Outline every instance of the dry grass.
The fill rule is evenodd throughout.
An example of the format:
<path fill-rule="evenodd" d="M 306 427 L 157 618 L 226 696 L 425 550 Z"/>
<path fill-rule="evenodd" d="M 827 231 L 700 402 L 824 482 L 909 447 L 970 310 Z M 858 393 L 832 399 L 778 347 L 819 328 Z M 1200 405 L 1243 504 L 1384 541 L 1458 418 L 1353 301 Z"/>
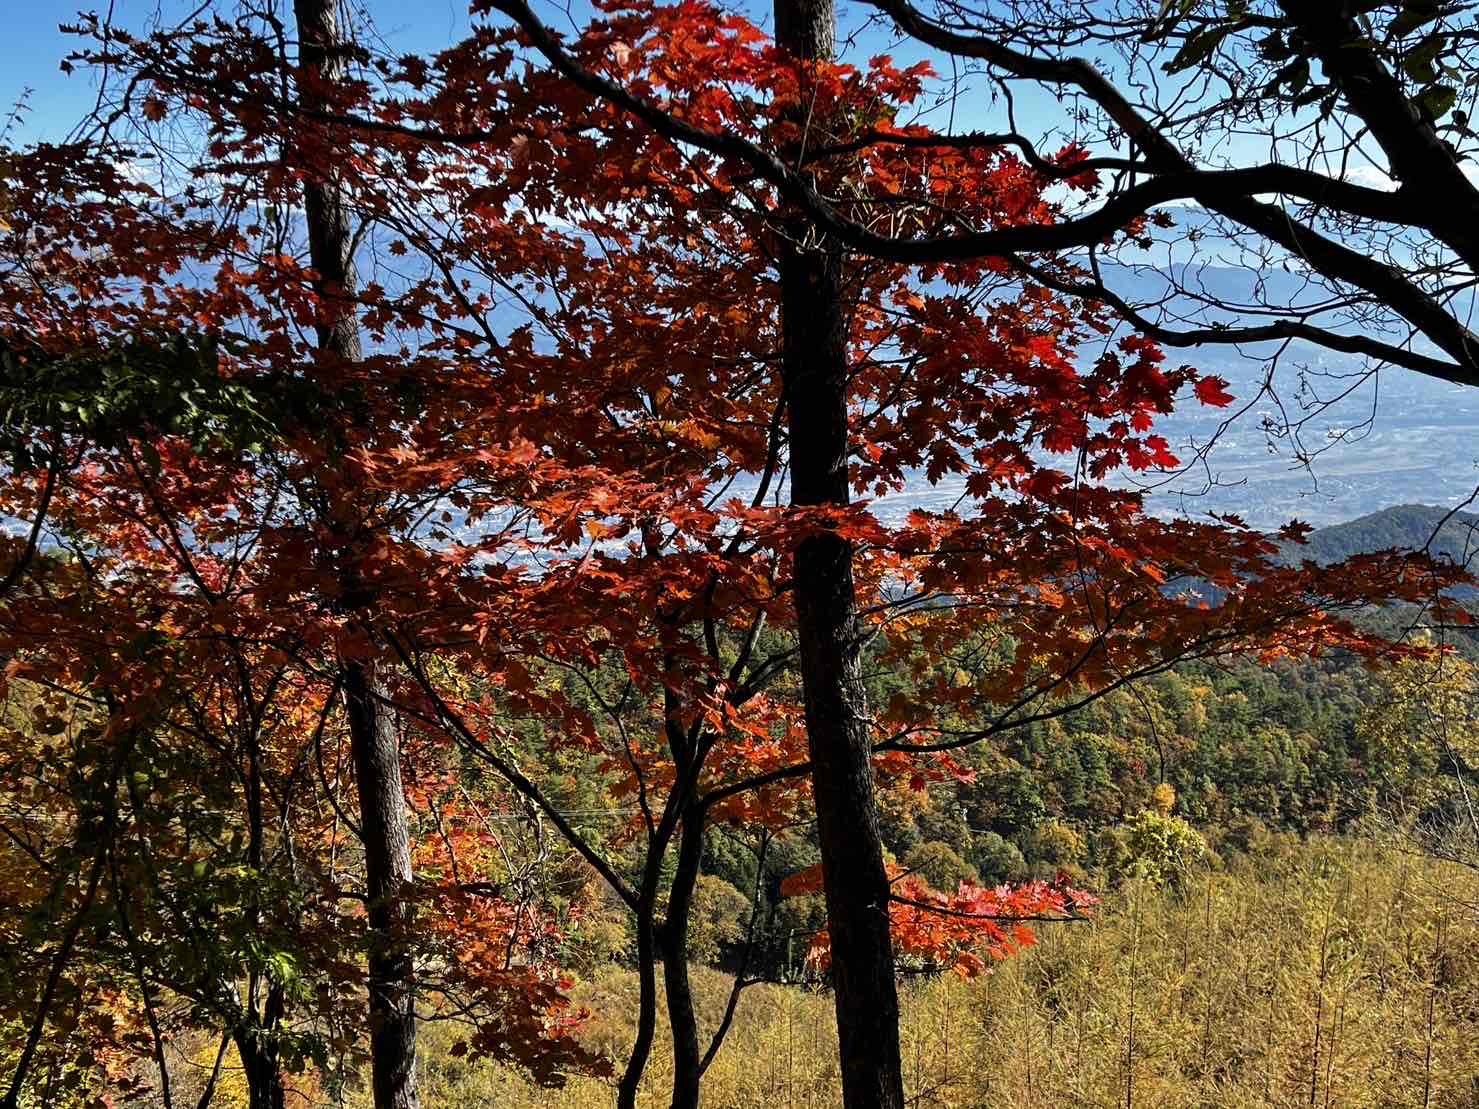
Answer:
<path fill-rule="evenodd" d="M 948 978 L 914 983 L 905 990 L 904 1055 L 912 1104 L 922 1107 L 1193 1109 L 1248 1106 L 1315 1109 L 1479 1107 L 1479 918 L 1475 875 L 1365 844 L 1314 843 L 1289 856 L 1193 877 L 1182 893 L 1132 886 L 1111 897 L 1094 923 L 1049 929 L 1038 946 L 977 983 Z M 820 1109 L 838 1104 L 830 999 L 822 994 L 781 987 L 748 990 L 736 1026 L 706 1080 L 706 1105 L 728 1109 Z M 426 1109 L 608 1107 L 613 1090 L 600 1080 L 578 1079 L 561 1091 L 537 1091 L 507 1069 L 455 1060 L 446 1054 L 447 1033 L 427 1029 L 423 1099 Z M 633 984 L 630 974 L 614 970 L 580 991 L 596 1015 L 585 1035 L 618 1056 L 627 1039 Z M 729 982 L 716 972 L 696 975 L 701 1009 L 711 1020 L 721 1007 Z M 665 1107 L 668 1072 L 660 1049 L 649 1072 L 643 1106 Z"/>

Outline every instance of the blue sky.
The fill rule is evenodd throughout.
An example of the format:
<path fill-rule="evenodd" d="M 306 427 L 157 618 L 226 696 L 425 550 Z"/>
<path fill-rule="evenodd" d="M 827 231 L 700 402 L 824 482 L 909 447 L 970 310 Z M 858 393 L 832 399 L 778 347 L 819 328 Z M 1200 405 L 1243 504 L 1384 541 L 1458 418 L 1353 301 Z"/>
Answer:
<path fill-rule="evenodd" d="M 28 100 L 29 113 L 17 137 L 22 140 L 61 137 L 91 104 L 94 93 L 89 75 L 80 72 L 68 78 L 58 70 L 58 63 L 76 41 L 58 31 L 58 24 L 71 18 L 71 6 L 51 0 L 38 0 L 32 3 L 16 3 L 6 15 L 4 36 L 0 36 L 0 108 L 6 115 L 27 89 L 31 90 Z"/>
<path fill-rule="evenodd" d="M 76 37 L 60 33 L 59 24 L 74 21 L 78 9 L 106 10 L 106 3 L 88 3 L 84 0 L 16 0 L 7 4 L 0 42 L 0 115 L 6 115 L 25 90 L 30 88 L 27 117 L 15 137 L 19 142 L 60 139 L 90 110 L 96 93 L 92 75 L 81 69 L 68 77 L 57 69 L 61 59 L 78 45 Z M 431 49 L 456 40 L 467 25 L 467 0 L 368 0 L 367 6 L 381 35 L 396 49 L 410 52 Z M 160 18 L 179 18 L 197 5 L 176 0 L 113 0 L 114 21 L 133 30 L 148 28 Z"/>
<path fill-rule="evenodd" d="M 82 68 L 68 76 L 58 70 L 60 60 L 79 45 L 78 37 L 60 33 L 59 24 L 75 21 L 78 9 L 107 11 L 107 0 L 12 0 L 0 36 L 0 118 L 29 88 L 28 111 L 12 139 L 19 143 L 63 138 L 92 107 L 96 92 L 94 76 Z M 459 40 L 468 27 L 467 0 L 356 0 L 356 7 L 372 19 L 375 30 L 391 49 L 407 52 L 430 52 Z M 113 22 L 136 32 L 177 21 L 198 7 L 198 0 L 112 0 Z M 871 29 L 858 45 L 858 53 L 890 52 L 901 62 L 925 54 L 917 47 L 892 48 L 883 33 Z M 581 0 L 554 0 L 543 8 L 546 16 L 557 29 L 568 25 L 567 11 L 588 10 Z M 768 23 L 769 0 L 731 0 L 732 5 Z M 233 5 L 227 0 L 214 6 L 227 13 Z M 843 11 L 844 26 L 858 13 Z M 278 0 L 287 9 L 291 0 Z"/>

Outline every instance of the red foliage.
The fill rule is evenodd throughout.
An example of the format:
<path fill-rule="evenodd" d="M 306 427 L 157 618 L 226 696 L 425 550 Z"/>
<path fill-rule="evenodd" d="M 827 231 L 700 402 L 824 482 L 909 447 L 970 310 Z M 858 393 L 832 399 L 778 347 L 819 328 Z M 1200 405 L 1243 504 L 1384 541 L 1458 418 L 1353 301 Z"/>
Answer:
<path fill-rule="evenodd" d="M 937 971 L 950 970 L 964 977 L 974 977 L 989 969 L 987 959 L 1002 960 L 1037 942 L 1032 924 L 1062 924 L 1084 919 L 1100 901 L 1094 894 L 1073 887 L 1062 878 L 1052 883 L 1036 880 L 1015 885 L 984 887 L 963 880 L 952 894 L 933 890 L 926 882 L 898 866 L 890 866 L 893 891 L 889 912 L 896 953 L 904 965 Z M 788 876 L 780 888 L 784 897 L 820 892 L 822 883 L 821 866 L 813 866 Z M 808 959 L 820 969 L 825 969 L 830 959 L 829 933 L 824 929 L 812 938 Z"/>

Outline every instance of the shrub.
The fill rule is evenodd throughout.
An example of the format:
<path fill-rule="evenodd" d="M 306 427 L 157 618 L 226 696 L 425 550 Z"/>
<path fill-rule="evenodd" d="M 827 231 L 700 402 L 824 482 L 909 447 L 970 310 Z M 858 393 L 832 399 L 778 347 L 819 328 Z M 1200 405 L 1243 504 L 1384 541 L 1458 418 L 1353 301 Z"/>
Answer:
<path fill-rule="evenodd" d="M 701 874 L 694 889 L 690 934 L 690 955 L 694 961 L 707 964 L 717 963 L 725 950 L 744 941 L 750 906 L 748 899 L 732 884 L 718 877 Z"/>
<path fill-rule="evenodd" d="M 1034 860 L 1059 868 L 1074 867 L 1081 863 L 1085 854 L 1085 844 L 1081 834 L 1068 825 L 1057 821 L 1051 821 L 1036 828 L 1031 839 L 1031 849 Z"/>
<path fill-rule="evenodd" d="M 934 889 L 946 892 L 954 892 L 962 881 L 978 881 L 977 871 L 952 848 L 947 844 L 935 841 L 922 844 L 909 851 L 904 860 L 904 866 L 923 877 Z"/>
<path fill-rule="evenodd" d="M 1019 879 L 1027 874 L 1027 867 L 1021 851 L 1012 843 L 995 832 L 977 834 L 972 852 L 972 857 L 981 881 L 988 885 L 995 885 Z"/>
<path fill-rule="evenodd" d="M 1192 868 L 1207 856 L 1207 847 L 1204 838 L 1185 820 L 1147 808 L 1125 825 L 1128 854 L 1127 876 L 1137 877 L 1156 884 L 1180 885 L 1190 873 Z"/>

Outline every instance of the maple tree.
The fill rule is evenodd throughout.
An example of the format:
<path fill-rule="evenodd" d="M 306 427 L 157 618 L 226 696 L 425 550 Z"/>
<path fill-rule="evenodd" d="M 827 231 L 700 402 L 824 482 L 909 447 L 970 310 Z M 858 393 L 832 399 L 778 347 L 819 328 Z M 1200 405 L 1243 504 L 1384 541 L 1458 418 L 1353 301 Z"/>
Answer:
<path fill-rule="evenodd" d="M 1274 541 L 1236 522 L 1160 521 L 1115 475 L 1175 464 L 1154 423 L 1182 397 L 1224 407 L 1225 382 L 1166 364 L 1153 342 L 1115 332 L 1104 309 L 1012 280 L 1008 261 L 988 251 L 917 269 L 850 250 L 789 181 L 757 174 L 751 146 L 803 163 L 855 226 L 938 228 L 964 211 L 980 226 L 1047 234 L 1065 220 L 1052 186 L 1095 187 L 1080 150 L 1066 147 L 1044 170 L 1003 144 L 954 144 L 900 120 L 924 91 L 927 69 L 832 61 L 823 6 L 772 43 L 748 21 L 693 3 L 612 5 L 566 46 L 510 3 L 519 27 L 479 24 L 471 38 L 432 57 L 380 57 L 301 2 L 306 51 L 295 56 L 272 21 L 205 19 L 142 37 L 90 24 L 118 99 L 100 148 L 44 148 L 7 158 L 7 279 L 0 323 L 47 360 L 180 334 L 209 336 L 205 397 L 244 398 L 263 434 L 196 438 L 161 418 L 120 439 L 82 440 L 47 512 L 77 565 L 5 602 L 5 651 L 64 698 L 111 688 L 131 715 L 104 738 L 160 729 L 155 690 L 179 713 L 170 743 L 207 742 L 242 781 L 223 799 L 210 762 L 164 745 L 179 779 L 132 817 L 153 828 L 165 804 L 195 814 L 244 809 L 246 868 L 267 843 L 332 886 L 277 899 L 250 882 L 236 918 L 245 949 L 222 961 L 262 983 L 249 1013 L 216 1014 L 252 1073 L 254 1102 L 274 1105 L 300 1029 L 349 986 L 366 985 L 370 1007 L 338 1035 L 368 1035 L 377 1106 L 414 1102 L 414 997 L 477 1018 L 465 1049 L 523 1063 L 553 1082 L 565 1068 L 600 1066 L 577 1047 L 555 957 L 558 928 L 533 865 L 510 860 L 483 807 L 503 804 L 534 829 L 549 823 L 634 920 L 640 993 L 636 1041 L 618 1082 L 618 1103 L 632 1105 L 653 1047 L 659 989 L 674 1031 L 674 1105 L 693 1105 L 725 1029 L 701 1044 L 686 970 L 693 897 L 709 830 L 720 821 L 767 829 L 818 814 L 822 879 L 849 1105 L 894 1104 L 902 1097 L 893 996 L 896 956 L 971 971 L 1025 943 L 1027 921 L 1070 917 L 1091 898 L 1062 886 L 934 891 L 887 868 L 873 813 L 873 776 L 924 785 L 965 773 L 949 752 L 1059 714 L 1187 657 L 1389 647 L 1338 617 L 1383 597 L 1429 598 L 1456 574 L 1412 560 L 1368 557 L 1329 571 L 1280 563 Z M 121 966 L 141 980 L 139 1019 L 149 1026 L 179 927 L 160 911 Z M 629 810 L 614 829 L 570 814 L 560 760 L 579 758 Z M 190 848 L 166 821 L 131 866 L 164 868 L 172 896 L 200 896 Z M 889 518 L 878 507 L 918 474 L 959 484 L 956 507 Z M 907 676 L 907 689 L 870 710 L 863 662 Z M 124 131 L 161 169 L 152 186 L 121 175 Z M 732 153 L 674 146 L 675 125 L 744 139 Z M 14 465 L 5 508 L 36 505 L 37 464 Z M 352 873 L 320 861 L 347 825 L 363 843 Z M 341 810 L 338 768 L 349 753 L 360 817 Z M 340 880 L 362 887 L 365 917 L 337 910 Z M 321 919 L 274 920 L 276 903 L 313 905 Z M 297 997 L 277 957 L 325 989 Z M 364 979 L 338 955 L 358 941 L 369 957 Z M 75 864 L 67 897 L 96 898 Z"/>
<path fill-rule="evenodd" d="M 371 938 L 368 956 L 372 1083 L 376 1109 L 417 1109 L 415 979 L 414 959 L 404 935 L 410 923 L 406 889 L 412 881 L 410 833 L 406 817 L 399 738 L 387 704 L 387 686 L 372 648 L 342 651 L 339 674 L 351 739 L 366 869 L 367 915 Z M 320 354 L 330 360 L 353 364 L 363 357 L 362 336 L 351 305 L 358 286 L 352 239 L 353 230 L 337 152 L 309 148 L 302 150 L 302 205 L 318 308 L 314 324 Z M 366 580 L 362 563 L 373 538 L 364 533 L 365 508 L 331 480 L 320 484 L 321 515 L 336 551 L 338 603 L 358 623 L 371 623 L 380 595 Z M 347 72 L 342 54 L 349 37 L 341 30 L 339 7 L 333 0 L 295 0 L 294 9 L 298 39 L 298 98 L 306 111 L 326 103 L 329 88 L 344 81 Z M 325 158 L 315 171 L 315 155 Z"/>
<path fill-rule="evenodd" d="M 354 669 L 363 649 L 332 568 L 346 540 L 332 525 L 345 474 L 333 456 L 353 434 L 362 408 L 337 409 L 350 423 L 330 428 L 324 397 L 345 365 L 342 357 L 324 365 L 321 377 L 283 367 L 294 355 L 312 366 L 315 341 L 292 330 L 317 323 L 318 275 L 269 248 L 253 276 L 274 289 L 247 306 L 234 260 L 243 231 L 184 213 L 209 209 L 199 192 L 155 205 L 156 191 L 118 176 L 116 155 L 93 158 L 90 151 L 42 149 L 8 163 L 24 199 L 11 207 L 8 228 L 15 251 L 7 289 L 7 321 L 28 344 L 10 367 L 34 380 L 37 365 L 71 367 L 78 383 L 62 382 L 60 408 L 82 407 L 85 416 L 62 424 L 38 415 L 39 434 L 64 439 L 76 477 L 52 496 L 53 532 L 94 583 L 107 582 L 123 611 L 100 621 L 121 639 L 114 645 L 93 642 L 99 610 L 78 604 L 73 621 L 58 619 L 29 587 L 9 615 L 10 655 L 83 702 L 99 682 L 117 682 L 132 700 L 185 670 L 142 677 L 126 661 L 137 637 L 190 643 L 205 674 L 233 663 L 258 683 L 256 658 L 265 650 L 269 675 L 288 666 L 325 707 L 355 700 Z M 235 321 L 230 352 L 216 349 L 198 370 L 209 388 L 178 395 L 190 414 L 214 391 L 271 407 L 271 443 L 254 440 L 253 426 L 226 413 L 232 436 L 193 443 L 157 396 L 190 379 L 177 377 L 142 394 L 120 373 L 123 417 L 108 409 L 114 434 L 96 435 L 103 419 L 86 411 L 112 399 L 89 368 L 114 366 L 121 341 Z M 284 983 L 267 981 L 260 912 L 253 904 L 232 903 L 245 916 L 254 1016 L 226 1021 L 242 1055 L 254 1104 L 281 1104 L 280 1062 L 290 1046 L 283 1031 Z M 461 972 L 486 1002 L 527 1011 L 503 1013 L 483 1040 L 493 1055 L 517 1041 L 519 1058 L 534 1058 L 558 1003 L 538 969 L 485 963 Z M 511 953 L 532 943 L 528 919 L 501 924 L 495 915 L 481 929 L 480 946 L 506 935 Z M 38 1040 L 58 978 L 75 951 L 71 938 L 60 949 L 29 1038 Z M 284 709 L 285 685 L 273 680 L 267 706 L 247 699 L 248 719 Z M 299 730 L 291 762 L 299 776 L 321 737 Z M 244 786 L 253 827 L 263 819 L 260 779 L 253 768 Z M 291 203 L 300 178 L 291 174 L 256 199 Z M 404 825 L 403 798 L 398 780 L 383 807 L 386 822 Z M 180 268 L 196 262 L 213 268 L 215 286 L 179 279 Z M 361 706 L 384 718 L 383 694 L 359 689 Z M 220 984 L 207 977 L 175 989 L 189 999 Z M 28 1070 L 23 1057 L 8 1091 L 14 1101 Z M 372 769 L 361 761 L 356 783 L 363 802 Z M 411 940 L 380 923 L 376 929 L 404 950 Z M 346 965 L 336 952 L 327 973 L 342 981 Z M 442 950 L 459 950 L 457 934 L 439 932 Z M 16 490 L 34 467 L 22 460 L 16 467 Z M 130 730 L 120 724 L 103 730 L 105 744 Z M 368 899 L 372 918 L 384 902 L 376 893 Z M 449 920 L 479 916 L 464 905 Z M 371 1017 L 372 1042 L 386 1028 Z M 94 881 L 84 902 L 89 911 L 96 901 Z M 503 979 L 525 984 L 528 990 L 504 988 Z M 383 720 L 377 734 L 394 739 Z M 338 947 L 356 945 L 340 933 Z"/>
<path fill-rule="evenodd" d="M 1213 528 L 1167 528 L 1141 517 L 1138 497 L 1084 486 L 1116 468 L 1174 464 L 1165 440 L 1146 433 L 1190 371 L 1164 374 L 1158 351 L 1137 339 L 1105 353 L 1084 387 L 1057 352 L 1063 336 L 1037 335 L 1025 346 L 1027 368 L 1016 396 L 997 401 L 990 417 L 983 397 L 971 394 L 970 369 L 1000 365 L 1001 351 L 977 360 L 966 355 L 977 305 L 946 302 L 934 309 L 957 359 L 938 383 L 926 351 L 912 351 L 909 325 L 887 320 L 869 350 L 895 345 L 918 358 L 905 388 L 892 381 L 871 415 L 885 429 L 855 464 L 852 419 L 868 410 L 870 382 L 845 348 L 850 318 L 864 318 L 843 279 L 845 246 L 899 259 L 977 259 L 976 271 L 1008 268 L 999 254 L 1017 242 L 1073 242 L 1053 234 L 1053 206 L 1033 201 L 1033 189 L 1063 179 L 1084 189 L 1097 185 L 1097 174 L 1073 170 L 1083 156 L 1070 148 L 1061 157 L 1059 173 L 1011 160 L 1029 186 L 1002 204 L 1000 177 L 988 187 L 968 170 L 931 174 L 930 154 L 971 164 L 959 153 L 991 144 L 937 142 L 921 130 L 890 135 L 830 129 L 838 71 L 830 69 L 831 7 L 777 5 L 777 28 L 782 45 L 803 64 L 789 78 L 803 91 L 792 100 L 780 74 L 755 82 L 771 92 L 776 155 L 750 141 L 750 132 L 719 126 L 701 98 L 695 109 L 682 94 L 665 101 L 663 83 L 590 65 L 569 53 L 522 3 L 491 5 L 515 19 L 556 69 L 665 137 L 714 154 L 722 189 L 725 172 L 760 176 L 779 190 L 781 325 L 793 504 L 847 505 L 852 485 L 882 491 L 903 478 L 901 459 L 926 464 L 931 479 L 979 466 L 965 491 L 985 502 L 980 517 L 916 521 L 914 534 L 884 537 L 865 525 L 854 531 L 836 526 L 798 537 L 794 587 L 808 711 L 812 771 L 822 839 L 846 1102 L 849 1106 L 902 1103 L 888 921 L 878 910 L 890 896 L 876 829 L 868 755 L 875 749 L 855 672 L 858 635 L 853 575 L 855 543 L 925 554 L 890 564 L 889 573 L 956 599 L 946 608 L 970 615 L 952 628 L 938 614 L 920 618 L 934 656 L 954 638 L 975 639 L 991 601 L 1024 588 L 1051 615 L 1037 624 L 1011 626 L 1017 663 L 1000 667 L 996 698 L 1017 703 L 986 727 L 922 743 L 890 737 L 876 746 L 917 752 L 945 749 L 1009 726 L 1014 711 L 1031 704 L 1048 689 L 1110 685 L 1175 643 L 1174 653 L 1215 634 L 1196 608 L 1132 619 L 1134 644 L 1115 625 L 1140 604 L 1163 598 L 1168 577 L 1199 575 L 1180 565 L 1169 573 L 1160 564 L 1183 541 L 1187 551 L 1222 547 L 1206 570 L 1223 585 L 1269 569 L 1263 538 Z M 839 178 L 841 189 L 828 185 L 827 151 L 839 149 L 845 157 L 870 148 L 917 150 L 919 159 L 902 164 L 928 181 L 927 200 L 917 201 L 922 250 L 886 249 L 869 221 L 891 226 L 910 209 L 899 171 Z M 950 221 L 1005 227 L 934 252 L 929 213 L 938 204 Z M 901 737 L 963 699 L 936 685 L 921 711 L 897 706 Z M 1079 451 L 1079 472 L 1071 477 L 1031 460 L 1026 447 Z M 787 153 L 785 125 L 803 126 L 814 148 L 804 159 Z M 1224 382 L 1208 379 L 1195 384 L 1202 403 L 1227 404 Z M 1248 612 L 1266 630 L 1298 614 L 1257 612 L 1258 597 L 1247 597 Z M 964 457 L 952 440 L 953 420 L 983 439 Z M 927 300 L 912 289 L 897 289 L 899 305 L 925 315 Z M 1012 569 L 1036 571 L 1008 585 L 1002 548 L 1012 549 Z M 1032 305 L 1043 316 L 1070 311 L 1043 296 Z M 1058 584 L 1077 581 L 1082 607 Z M 784 167 L 804 161 L 812 184 Z M 683 10 L 684 30 L 694 38 L 695 13 Z M 949 280 L 951 268 L 931 267 L 926 277 Z M 1213 622 L 1227 620 L 1236 606 L 1221 605 Z"/>
<path fill-rule="evenodd" d="M 930 235 L 858 221 L 808 181 L 807 167 L 788 165 L 763 146 L 661 110 L 627 89 L 602 89 L 673 140 L 743 161 L 847 246 L 874 256 L 921 264 L 996 254 L 1032 280 L 1106 304 L 1141 331 L 1168 345 L 1190 347 L 1294 340 L 1458 383 L 1474 384 L 1473 335 L 1450 303 L 1473 258 L 1467 219 L 1434 213 L 1471 211 L 1476 194 L 1460 167 L 1472 153 L 1465 76 L 1473 66 L 1468 4 L 1350 2 L 1336 8 L 1293 1 L 1254 5 L 1183 2 L 1146 12 L 1113 2 L 1076 4 L 1070 14 L 1033 0 L 1005 0 L 969 10 L 948 2 L 926 7 L 899 0 L 872 2 L 902 38 L 925 45 L 996 86 L 1029 85 L 1082 97 L 1088 109 L 1066 127 L 1083 145 L 1082 170 L 1098 175 L 1097 202 L 1048 227 L 972 226 L 964 209 Z M 1148 232 L 1177 225 L 1166 206 L 1193 199 L 1210 214 L 1204 227 L 1188 219 L 1177 245 L 1189 245 L 1187 264 L 1304 267 L 1326 296 L 1303 298 L 1296 308 L 1260 291 L 1213 298 L 1216 311 L 1181 319 L 1107 275 L 1106 260 L 1144 268 L 1114 249 L 1113 232 L 1133 222 Z M 1041 139 L 1024 132 L 1008 95 L 1002 131 L 941 134 L 937 140 L 959 148 L 1008 146 L 1036 170 L 1065 179 L 1075 171 L 1053 162 L 1061 121 L 1045 122 Z M 545 48 L 555 43 L 527 3 L 510 2 L 493 5 L 524 25 Z M 1221 140 L 1239 130 L 1266 135 L 1272 154 L 1248 159 Z M 1079 264 L 1065 274 L 1035 264 L 1032 254 L 1076 250 Z M 1247 249 L 1198 251 L 1202 238 L 1224 238 Z M 1174 272 L 1163 279 L 1173 293 L 1193 293 Z M 575 78 L 595 89 L 600 75 L 589 71 Z M 1265 321 L 1228 320 L 1227 313 L 1270 317 Z M 962 96 L 980 91 L 965 81 Z"/>

